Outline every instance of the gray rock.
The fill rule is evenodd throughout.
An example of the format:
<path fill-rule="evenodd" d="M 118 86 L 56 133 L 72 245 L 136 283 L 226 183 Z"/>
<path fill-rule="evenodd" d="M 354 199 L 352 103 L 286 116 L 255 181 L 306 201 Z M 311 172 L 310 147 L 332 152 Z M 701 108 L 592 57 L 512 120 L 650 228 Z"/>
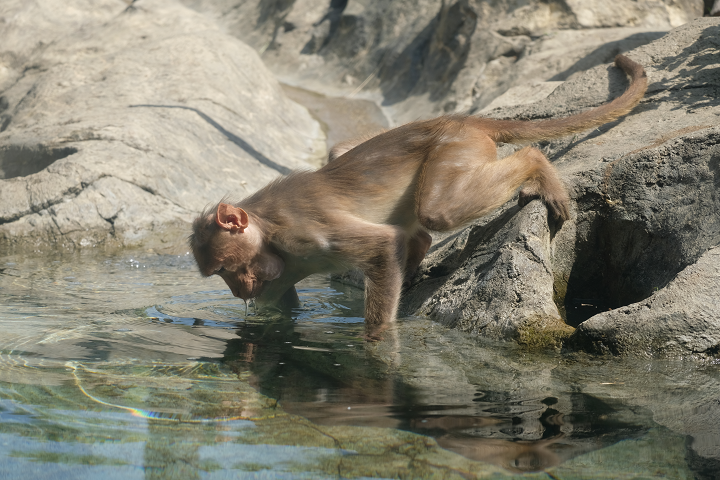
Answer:
<path fill-rule="evenodd" d="M 718 98 L 720 63 L 717 56 L 720 22 L 705 17 L 678 28 L 659 40 L 628 53 L 647 68 L 650 84 L 647 96 L 630 116 L 583 135 L 540 144 L 562 173 L 576 204 L 576 217 L 554 233 L 546 227 L 545 215 L 532 202 L 516 217 L 507 220 L 485 219 L 454 238 L 451 245 L 441 244 L 426 261 L 408 293 L 407 313 L 427 314 L 436 320 L 482 334 L 499 336 L 493 322 L 505 326 L 503 337 L 521 339 L 522 326 L 539 318 L 547 323 L 537 329 L 557 332 L 557 317 L 547 313 L 553 300 L 566 324 L 579 328 L 569 343 L 572 347 L 621 354 L 669 356 L 715 356 L 720 348 L 720 313 L 716 299 L 720 259 L 713 249 L 720 244 L 720 163 L 720 128 L 716 126 L 720 105 Z M 612 66 L 600 66 L 574 76 L 545 99 L 531 105 L 506 107 L 490 111 L 495 116 L 533 119 L 565 115 L 596 106 L 618 95 L 625 87 L 623 75 Z M 538 338 L 556 345 L 553 335 Z M 535 261 L 536 269 L 516 267 L 530 264 Z M 512 296 L 514 289 L 530 294 Z M 528 221 L 524 230 L 514 227 Z M 448 293 L 457 299 L 448 303 Z"/>
<path fill-rule="evenodd" d="M 204 17 L 170 0 L 125 2 L 117 0 L 78 0 L 71 2 L 45 2 L 41 5 L 19 1 L 4 2 L 0 10 L 0 117 L 0 245 L 56 245 L 81 246 L 102 244 L 183 244 L 195 213 L 225 195 L 244 196 L 276 177 L 295 169 L 310 168 L 325 154 L 324 132 L 304 108 L 288 100 L 253 50 L 222 31 Z"/>
<path fill-rule="evenodd" d="M 186 4 L 209 15 L 225 26 L 229 32 L 256 48 L 272 71 L 285 82 L 321 92 L 342 95 L 364 95 L 382 102 L 387 114 L 397 123 L 449 112 L 481 109 L 510 88 L 539 80 L 564 80 L 571 74 L 612 60 L 614 55 L 657 39 L 665 32 L 703 14 L 702 2 L 695 0 L 623 0 L 609 3 L 595 0 L 551 1 L 533 0 L 520 4 L 498 0 L 397 0 L 390 2 L 374 0 L 333 1 L 303 0 L 272 2 L 257 0 L 181 0 Z"/>
<path fill-rule="evenodd" d="M 476 225 L 441 241 L 426 259 L 403 299 L 403 309 L 408 313 L 424 315 L 439 320 L 444 324 L 487 337 L 514 339 L 520 343 L 533 347 L 554 344 L 558 346 L 574 330 L 563 322 L 553 298 L 553 269 L 551 263 L 551 232 L 546 220 L 547 210 L 538 202 L 534 202 L 520 212 L 517 206 L 508 206 L 490 217 L 482 220 Z"/>
<path fill-rule="evenodd" d="M 713 248 L 704 253 L 697 262 L 685 268 L 664 288 L 656 292 L 647 299 L 631 305 L 596 315 L 581 324 L 568 343 L 572 347 L 599 353 L 682 356 L 690 354 L 717 355 L 720 351 L 720 275 L 720 248 Z"/>

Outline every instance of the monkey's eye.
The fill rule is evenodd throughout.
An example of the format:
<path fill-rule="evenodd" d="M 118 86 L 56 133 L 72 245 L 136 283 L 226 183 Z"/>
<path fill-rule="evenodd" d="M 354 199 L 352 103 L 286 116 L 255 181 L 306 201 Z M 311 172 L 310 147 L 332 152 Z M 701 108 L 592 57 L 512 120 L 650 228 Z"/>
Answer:
<path fill-rule="evenodd" d="M 221 274 L 225 272 L 227 270 L 222 266 L 213 273 L 215 274 Z"/>

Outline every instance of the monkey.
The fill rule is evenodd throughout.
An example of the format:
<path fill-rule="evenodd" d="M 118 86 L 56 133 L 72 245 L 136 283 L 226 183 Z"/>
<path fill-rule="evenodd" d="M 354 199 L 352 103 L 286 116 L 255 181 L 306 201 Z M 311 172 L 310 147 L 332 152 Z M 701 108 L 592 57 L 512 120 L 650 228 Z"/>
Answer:
<path fill-rule="evenodd" d="M 328 163 L 333 161 L 354 148 L 356 146 L 370 139 L 379 134 L 380 133 L 370 133 L 368 134 L 339 142 L 332 146 L 328 154 Z"/>
<path fill-rule="evenodd" d="M 380 339 L 382 334 L 395 320 L 403 283 L 416 272 L 432 243 L 431 231 L 453 231 L 506 203 L 520 189 L 521 206 L 533 199 L 542 199 L 553 219 L 562 222 L 570 219 L 570 199 L 556 170 L 541 151 L 529 145 L 504 158 L 498 160 L 496 143 L 525 143 L 564 136 L 600 126 L 630 112 L 640 102 L 648 85 L 644 67 L 620 54 L 614 61 L 631 79 L 627 90 L 613 101 L 569 117 L 535 121 L 503 120 L 456 114 L 412 122 L 359 141 L 341 144 L 329 154 L 331 161 L 316 171 L 298 171 L 277 179 L 235 205 L 224 200 L 202 212 L 193 222 L 193 231 L 188 240 L 202 276 L 220 275 L 234 296 L 266 304 L 283 301 L 297 302 L 295 283 L 312 274 L 343 271 L 358 267 L 365 275 L 365 338 L 372 341 Z"/>

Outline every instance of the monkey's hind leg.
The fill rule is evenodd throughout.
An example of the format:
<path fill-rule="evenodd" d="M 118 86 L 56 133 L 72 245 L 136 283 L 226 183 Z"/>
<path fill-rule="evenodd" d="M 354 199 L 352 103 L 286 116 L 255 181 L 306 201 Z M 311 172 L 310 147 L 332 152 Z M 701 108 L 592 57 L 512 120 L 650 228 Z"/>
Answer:
<path fill-rule="evenodd" d="M 516 153 L 525 157 L 531 162 L 535 162 L 538 166 L 535 174 L 526 181 L 519 193 L 519 205 L 524 206 L 534 199 L 541 199 L 546 205 L 551 216 L 556 220 L 566 221 L 570 219 L 570 211 L 569 206 L 570 200 L 566 190 L 559 177 L 557 171 L 541 151 L 532 147 L 526 147 Z"/>
<path fill-rule="evenodd" d="M 443 231 L 457 228 L 492 211 L 507 202 L 522 185 L 526 185 L 525 197 L 536 196 L 542 198 L 552 216 L 564 220 L 569 219 L 569 197 L 554 167 L 537 148 L 526 147 L 503 159 L 490 159 L 487 153 L 483 156 L 475 154 L 475 162 L 471 165 L 467 160 L 469 152 L 454 145 L 448 149 L 439 149 L 436 158 L 429 159 L 418 189 L 416 203 L 418 219 L 423 226 L 431 230 Z M 469 148 L 481 142 L 467 142 Z"/>

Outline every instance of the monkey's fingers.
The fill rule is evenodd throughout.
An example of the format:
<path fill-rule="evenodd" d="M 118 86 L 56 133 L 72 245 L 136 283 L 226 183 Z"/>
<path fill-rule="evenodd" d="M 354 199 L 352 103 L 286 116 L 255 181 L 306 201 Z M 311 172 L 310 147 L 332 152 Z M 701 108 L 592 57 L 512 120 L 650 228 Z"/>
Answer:
<path fill-rule="evenodd" d="M 544 199 L 549 212 L 555 220 L 566 221 L 570 220 L 569 198 L 562 198 L 552 197 L 554 198 Z"/>

